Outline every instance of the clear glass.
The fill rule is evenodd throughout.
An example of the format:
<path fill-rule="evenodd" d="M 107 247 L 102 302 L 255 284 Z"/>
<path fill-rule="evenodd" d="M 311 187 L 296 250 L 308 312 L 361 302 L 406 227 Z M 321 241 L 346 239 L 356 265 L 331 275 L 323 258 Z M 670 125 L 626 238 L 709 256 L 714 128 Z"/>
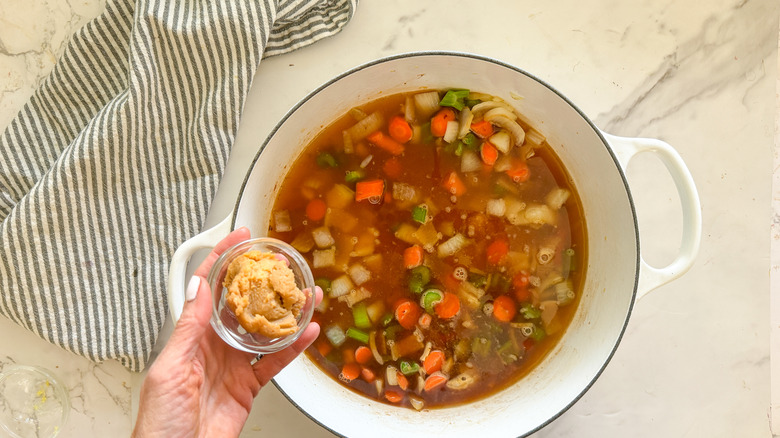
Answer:
<path fill-rule="evenodd" d="M 61 382 L 49 371 L 39 367 L 16 365 L 12 365 L 4 368 L 0 376 L 0 429 L 12 437 L 17 438 L 37 437 L 42 438 L 49 438 L 57 436 L 66 422 L 70 411 L 70 404 L 67 390 Z"/>
<path fill-rule="evenodd" d="M 212 290 L 213 306 L 211 325 L 222 339 L 234 348 L 256 354 L 265 354 L 275 352 L 287 347 L 297 340 L 311 320 L 315 306 L 314 281 L 312 273 L 306 261 L 300 253 L 285 242 L 273 238 L 263 237 L 248 240 L 235 245 L 227 250 L 217 259 L 208 275 L 207 280 Z M 290 267 L 294 275 L 297 287 L 307 294 L 307 299 L 297 320 L 298 324 L 298 330 L 289 336 L 270 338 L 257 334 L 249 333 L 241 327 L 235 315 L 227 305 L 225 299 L 226 289 L 222 285 L 227 269 L 231 262 L 244 253 L 254 250 L 283 255 L 289 262 Z"/>

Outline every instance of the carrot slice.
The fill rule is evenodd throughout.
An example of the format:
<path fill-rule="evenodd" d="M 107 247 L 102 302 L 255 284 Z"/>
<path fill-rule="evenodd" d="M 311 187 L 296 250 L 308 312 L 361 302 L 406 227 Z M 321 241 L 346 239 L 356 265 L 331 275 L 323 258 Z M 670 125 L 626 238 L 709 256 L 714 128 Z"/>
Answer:
<path fill-rule="evenodd" d="M 410 300 L 404 300 L 395 308 L 395 316 L 401 326 L 405 329 L 409 330 L 413 329 L 418 319 L 422 312 L 422 310 L 418 304 Z"/>
<path fill-rule="evenodd" d="M 486 257 L 489 264 L 496 265 L 500 264 L 507 254 L 508 254 L 509 248 L 508 242 L 504 239 L 499 238 L 495 240 L 487 247 L 486 252 Z"/>
<path fill-rule="evenodd" d="M 323 219 L 325 215 L 327 210 L 327 205 L 322 199 L 316 198 L 310 201 L 307 205 L 305 210 L 307 218 L 313 221 L 319 221 Z"/>
<path fill-rule="evenodd" d="M 466 186 L 455 171 L 452 171 L 447 177 L 444 182 L 443 186 L 451 195 L 459 196 L 466 192 Z"/>
<path fill-rule="evenodd" d="M 512 282 L 516 299 L 521 303 L 528 301 L 532 298 L 531 292 L 528 288 L 530 281 L 529 276 L 521 271 L 513 277 Z"/>
<path fill-rule="evenodd" d="M 409 383 L 407 378 L 399 371 L 396 372 L 396 373 L 398 384 L 398 385 L 401 389 L 405 391 L 408 389 Z"/>
<path fill-rule="evenodd" d="M 455 295 L 449 292 L 445 292 L 441 302 L 440 302 L 434 306 L 434 310 L 439 317 L 444 319 L 448 319 L 453 317 L 459 312 L 460 308 L 460 302 L 459 298 Z"/>
<path fill-rule="evenodd" d="M 527 165 L 525 161 L 517 159 L 512 161 L 510 169 L 506 171 L 506 174 L 513 179 L 513 181 L 517 183 L 524 182 L 528 181 L 530 177 L 530 170 Z"/>
<path fill-rule="evenodd" d="M 498 320 L 503 322 L 507 322 L 511 321 L 514 317 L 516 313 L 516 306 L 513 300 L 509 296 L 503 295 L 496 298 L 493 303 L 493 316 Z"/>
<path fill-rule="evenodd" d="M 388 130 L 391 137 L 396 141 L 403 144 L 411 140 L 413 133 L 412 129 L 409 123 L 401 116 L 394 116 L 390 121 L 388 126 Z"/>
<path fill-rule="evenodd" d="M 356 201 L 368 200 L 372 203 L 379 203 L 381 201 L 385 186 L 384 180 L 378 179 L 377 180 L 361 181 L 356 183 L 355 198 Z M 372 201 L 377 200 L 377 202 Z"/>
<path fill-rule="evenodd" d="M 376 375 L 375 375 L 374 371 L 369 368 L 365 367 L 362 367 L 361 371 L 361 375 L 366 382 L 371 383 L 375 381 L 376 379 Z"/>
<path fill-rule="evenodd" d="M 414 245 L 405 249 L 403 254 L 404 264 L 407 269 L 412 269 L 421 265 L 422 265 L 424 255 L 422 247 L 418 245 Z"/>
<path fill-rule="evenodd" d="M 359 346 L 355 351 L 355 360 L 360 364 L 367 364 L 373 358 L 373 354 L 369 348 L 365 346 Z"/>
<path fill-rule="evenodd" d="M 431 133 L 433 136 L 440 137 L 444 136 L 447 128 L 447 122 L 456 120 L 456 115 L 454 110 L 450 108 L 442 108 L 431 120 Z"/>
<path fill-rule="evenodd" d="M 430 375 L 437 371 L 441 370 L 445 357 L 444 353 L 439 350 L 432 350 L 423 362 L 423 368 L 426 374 Z"/>
<path fill-rule="evenodd" d="M 358 378 L 361 372 L 361 368 L 358 364 L 354 363 L 349 363 L 344 365 L 340 374 L 339 379 L 345 382 L 350 382 L 355 379 Z"/>
<path fill-rule="evenodd" d="M 481 144 L 480 155 L 483 162 L 491 167 L 495 163 L 498 157 L 498 152 L 497 148 L 487 141 L 486 141 Z"/>
<path fill-rule="evenodd" d="M 493 127 L 491 123 L 485 120 L 480 121 L 472 124 L 470 126 L 471 131 L 481 138 L 486 138 L 492 135 L 494 131 Z"/>
<path fill-rule="evenodd" d="M 387 177 L 393 179 L 397 179 L 401 176 L 402 172 L 402 166 L 399 160 L 394 157 L 390 157 L 383 165 L 383 170 Z"/>
<path fill-rule="evenodd" d="M 403 399 L 403 395 L 404 393 L 400 391 L 391 389 L 386 389 L 384 395 L 387 400 L 392 403 L 398 403 Z"/>
<path fill-rule="evenodd" d="M 316 347 L 319 353 L 324 357 L 331 351 L 332 351 L 332 344 L 326 341 L 320 341 L 322 342 L 318 342 Z"/>
<path fill-rule="evenodd" d="M 380 131 L 376 131 L 366 137 L 368 141 L 378 147 L 387 151 L 394 155 L 401 155 L 404 151 L 404 146 L 391 138 Z"/>
<path fill-rule="evenodd" d="M 431 391 L 441 386 L 447 382 L 448 378 L 442 373 L 437 371 L 426 378 L 424 385 L 424 390 L 427 392 Z"/>

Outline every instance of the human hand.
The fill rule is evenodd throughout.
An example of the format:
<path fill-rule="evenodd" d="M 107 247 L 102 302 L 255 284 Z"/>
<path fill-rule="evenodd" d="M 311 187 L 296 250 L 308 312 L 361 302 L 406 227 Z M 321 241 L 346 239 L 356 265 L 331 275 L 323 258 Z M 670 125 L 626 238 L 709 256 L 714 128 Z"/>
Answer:
<path fill-rule="evenodd" d="M 255 355 L 232 348 L 219 337 L 210 325 L 212 309 L 210 288 L 205 278 L 218 256 L 233 245 L 250 237 L 248 228 L 241 228 L 232 232 L 218 244 L 196 271 L 187 288 L 186 299 L 181 316 L 167 344 L 149 370 L 141 389 L 138 415 L 133 437 L 185 437 L 206 436 L 233 437 L 238 436 L 248 417 L 254 398 L 262 387 L 312 343 L 319 333 L 320 327 L 314 322 L 310 323 L 296 342 L 286 349 L 265 356 L 258 362 L 251 364 Z M 315 287 L 316 305 L 322 300 L 322 291 Z"/>

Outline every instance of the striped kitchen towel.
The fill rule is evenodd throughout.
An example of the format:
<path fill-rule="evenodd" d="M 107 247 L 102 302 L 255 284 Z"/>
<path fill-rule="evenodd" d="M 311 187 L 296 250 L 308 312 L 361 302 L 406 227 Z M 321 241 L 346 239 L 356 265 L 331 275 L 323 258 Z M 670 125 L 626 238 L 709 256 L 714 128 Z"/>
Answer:
<path fill-rule="evenodd" d="M 358 0 L 108 0 L 104 13 L 75 33 L 51 74 L 0 136 L 0 313 L 51 342 L 94 361 L 116 359 L 135 372 L 144 367 L 167 313 L 165 286 L 169 261 L 175 249 L 187 238 L 199 232 L 222 175 L 238 127 L 241 111 L 255 72 L 262 58 L 291 51 L 338 32 L 352 16 Z"/>

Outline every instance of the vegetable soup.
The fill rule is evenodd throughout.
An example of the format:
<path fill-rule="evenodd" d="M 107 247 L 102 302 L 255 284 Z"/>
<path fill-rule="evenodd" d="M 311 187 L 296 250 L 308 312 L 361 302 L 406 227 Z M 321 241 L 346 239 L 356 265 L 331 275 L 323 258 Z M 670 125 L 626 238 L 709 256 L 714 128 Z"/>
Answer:
<path fill-rule="evenodd" d="M 288 242 L 305 256 L 326 296 L 313 317 L 323 330 L 307 354 L 327 373 L 351 389 L 379 401 L 419 410 L 473 401 L 505 388 L 529 372 L 553 347 L 573 318 L 584 278 L 586 245 L 581 205 L 566 173 L 543 136 L 502 99 L 468 90 L 455 89 L 436 91 L 427 90 L 385 97 L 353 109 L 324 130 L 311 142 L 293 165 L 281 185 L 273 209 L 269 235 Z"/>

